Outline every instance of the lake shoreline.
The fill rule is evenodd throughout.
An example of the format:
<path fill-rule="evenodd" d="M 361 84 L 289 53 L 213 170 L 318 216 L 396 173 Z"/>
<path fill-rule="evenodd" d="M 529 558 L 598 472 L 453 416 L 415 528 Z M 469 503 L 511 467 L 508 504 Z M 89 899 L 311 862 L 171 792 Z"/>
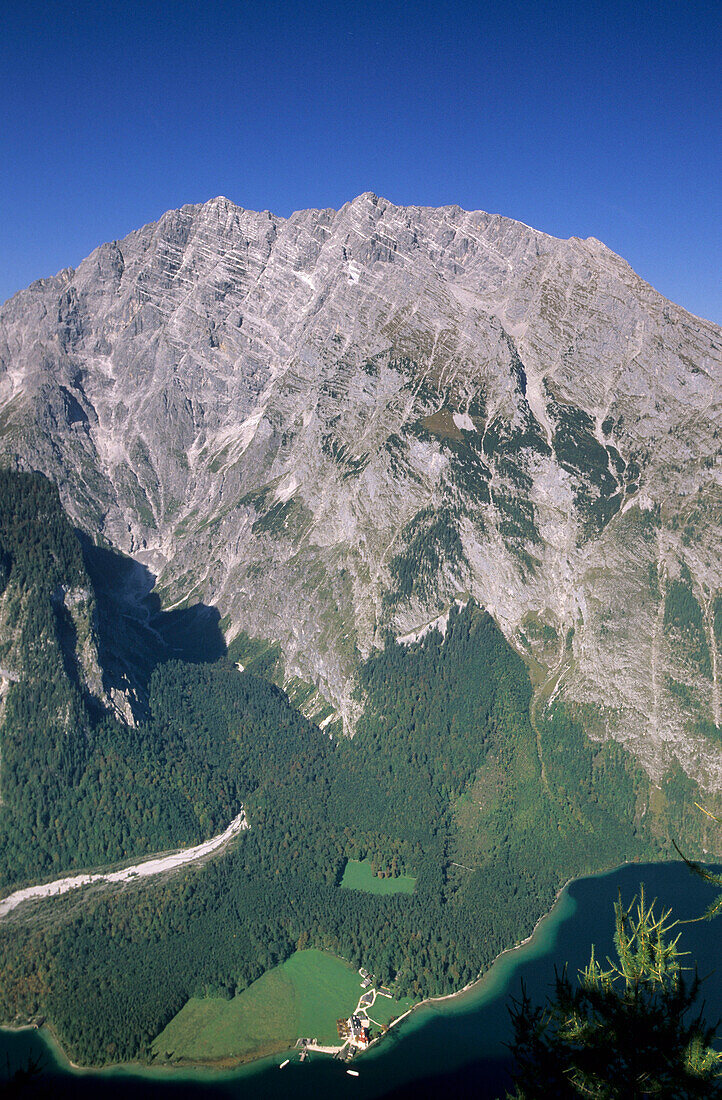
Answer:
<path fill-rule="evenodd" d="M 31 1023 L 19 1025 L 0 1025 L 5 1032 L 38 1031 L 46 1037 L 62 1061 L 76 1073 L 88 1074 L 122 1070 L 143 1075 L 164 1072 L 171 1075 L 175 1072 L 223 1073 L 246 1067 L 271 1057 L 294 1052 L 296 1046 L 280 1046 L 275 1050 L 235 1059 L 221 1058 L 217 1060 L 185 1060 L 179 1063 L 165 1062 L 110 1062 L 99 1065 L 85 1066 L 72 1061 L 50 1023 L 46 1021 L 39 1028 Z M 370 1051 L 379 1046 L 392 1030 L 423 1007 L 432 1007 L 436 1004 L 452 1002 L 485 982 L 491 970 L 499 959 L 522 948 L 532 941 L 541 925 L 551 916 L 564 892 L 576 878 L 570 878 L 557 892 L 551 907 L 540 916 L 530 934 L 522 941 L 499 952 L 484 972 L 462 988 L 451 993 L 425 998 L 416 1003 L 389 1024 L 386 1032 L 372 1040 L 367 1049 L 357 1054 L 354 1060 L 361 1058 Z"/>
<path fill-rule="evenodd" d="M 1 1030 L 8 1032 L 39 1031 L 55 1052 L 61 1062 L 75 1073 L 82 1074 L 125 1072 L 142 1076 L 172 1078 L 190 1074 L 226 1076 L 256 1064 L 260 1066 L 266 1059 L 295 1052 L 295 1046 L 281 1046 L 273 1052 L 267 1051 L 232 1061 L 226 1058 L 213 1061 L 185 1061 L 181 1064 L 144 1062 L 111 1062 L 95 1066 L 82 1066 L 71 1060 L 50 1023 L 46 1021 L 40 1028 L 31 1023 L 19 1025 L 0 1025 Z M 519 942 L 502 950 L 497 954 L 483 973 L 460 989 L 448 994 L 425 998 L 416 1003 L 389 1024 L 387 1030 L 371 1042 L 367 1049 L 355 1056 L 363 1061 L 371 1050 L 378 1054 L 378 1049 L 393 1030 L 425 1008 L 432 1009 L 436 1006 L 449 1007 L 455 1003 L 463 1003 L 463 999 L 487 984 L 496 965 L 501 959 L 514 954 L 534 943 L 545 923 L 551 919 L 565 893 L 574 883 L 588 879 L 605 877 L 632 865 L 635 861 L 625 861 L 610 868 L 569 878 L 557 891 L 550 907 L 538 919 L 529 935 Z M 666 860 L 653 865 L 660 866 L 680 862 Z"/>
<path fill-rule="evenodd" d="M 418 1010 L 460 1000 L 466 995 L 487 983 L 493 969 L 502 958 L 521 950 L 534 942 L 543 925 L 552 917 L 564 894 L 576 882 L 611 875 L 626 867 L 635 865 L 635 860 L 626 860 L 607 868 L 586 874 L 572 876 L 558 889 L 551 905 L 537 920 L 530 934 L 519 942 L 498 952 L 484 972 L 460 989 L 448 994 L 428 997 L 418 1002 L 389 1024 L 387 1032 L 373 1040 L 368 1049 L 381 1042 L 392 1029 L 414 1015 Z M 675 860 L 659 860 L 654 866 L 662 866 L 679 862 Z"/>
<path fill-rule="evenodd" d="M 170 1075 L 175 1071 L 203 1071 L 219 1073 L 228 1072 L 262 1061 L 269 1057 L 292 1053 L 296 1046 L 280 1046 L 274 1050 L 235 1059 L 221 1058 L 214 1060 L 185 1060 L 179 1063 L 165 1062 L 112 1062 L 89 1066 L 84 1066 L 72 1061 L 50 1023 L 46 1021 L 40 1027 L 31 1023 L 16 1025 L 0 1025 L 3 1031 L 16 1033 L 38 1031 L 46 1037 L 62 1061 L 76 1073 L 87 1074 L 121 1070 L 143 1074 L 164 1071 Z M 570 878 L 557 892 L 550 908 L 539 917 L 530 934 L 519 943 L 504 949 L 497 954 L 483 973 L 460 989 L 448 994 L 425 998 L 416 1003 L 389 1024 L 386 1031 L 372 1040 L 367 1049 L 356 1055 L 354 1059 L 361 1058 L 371 1050 L 380 1045 L 393 1029 L 413 1015 L 419 1009 L 457 1000 L 486 981 L 490 972 L 499 959 L 522 948 L 532 942 L 540 926 L 551 917 L 564 892 L 576 878 Z"/>
<path fill-rule="evenodd" d="M 492 969 L 500 959 L 507 955 L 520 950 L 532 942 L 543 923 L 550 918 L 566 890 L 579 877 L 587 878 L 589 875 L 571 877 L 557 892 L 550 908 L 539 917 L 529 935 L 517 944 L 503 949 L 495 956 L 485 971 L 460 989 L 448 994 L 434 996 L 426 998 L 416 1003 L 401 1016 L 390 1023 L 386 1035 L 394 1027 L 410 1017 L 418 1010 L 425 1007 L 433 1007 L 438 1004 L 453 1002 L 486 982 Z M 382 1035 L 370 1044 L 369 1049 L 386 1036 Z M 606 874 L 611 872 L 603 871 L 597 874 Z"/>

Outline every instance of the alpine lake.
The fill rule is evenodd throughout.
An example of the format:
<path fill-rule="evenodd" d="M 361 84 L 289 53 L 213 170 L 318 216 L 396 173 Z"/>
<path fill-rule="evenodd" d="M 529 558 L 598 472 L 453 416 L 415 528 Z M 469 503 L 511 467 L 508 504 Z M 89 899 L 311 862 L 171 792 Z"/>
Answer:
<path fill-rule="evenodd" d="M 510 1084 L 508 1043 L 512 1034 L 507 1006 L 524 984 L 534 1001 L 542 1001 L 552 987 L 555 970 L 567 965 L 572 976 L 588 962 L 592 943 L 600 960 L 613 953 L 614 904 L 619 896 L 627 907 L 644 882 L 646 901 L 658 900 L 656 910 L 672 908 L 674 916 L 682 921 L 680 946 L 704 979 L 702 990 L 706 1020 L 713 1025 L 722 1017 L 722 969 L 718 968 L 720 921 L 695 921 L 714 897 L 713 889 L 681 863 L 626 865 L 607 874 L 576 880 L 564 889 L 551 912 L 540 923 L 527 943 L 500 956 L 485 977 L 457 996 L 418 1006 L 368 1051 L 354 1059 L 352 1066 L 359 1076 L 349 1076 L 347 1065 L 322 1054 L 313 1054 L 301 1065 L 296 1050 L 231 1070 L 167 1069 L 127 1066 L 91 1071 L 73 1069 L 46 1030 L 0 1031 L 0 1084 L 32 1061 L 40 1065 L 40 1073 L 25 1085 L 16 1084 L 17 1095 L 92 1097 L 157 1097 L 161 1100 L 213 1098 L 276 1098 L 399 1097 L 473 1096 L 482 1100 L 503 1096 Z"/>

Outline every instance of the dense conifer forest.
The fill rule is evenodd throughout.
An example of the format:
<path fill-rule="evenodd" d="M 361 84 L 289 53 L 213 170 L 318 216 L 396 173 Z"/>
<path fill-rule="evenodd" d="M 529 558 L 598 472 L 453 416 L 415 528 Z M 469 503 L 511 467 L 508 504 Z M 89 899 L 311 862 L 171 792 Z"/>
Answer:
<path fill-rule="evenodd" d="M 531 687 L 526 669 L 487 613 L 472 604 L 451 611 L 445 637 L 434 631 L 410 647 L 389 639 L 362 667 L 358 691 L 365 706 L 354 739 L 330 739 L 296 711 L 280 688 L 220 656 L 210 664 L 166 659 L 148 675 L 146 716 L 134 728 L 113 717 L 90 688 L 79 655 L 94 631 L 93 591 L 77 538 L 60 507 L 56 490 L 39 476 L 0 473 L 3 657 L 18 673 L 6 692 L 2 725 L 0 847 L 4 887 L 80 865 L 95 866 L 201 840 L 221 830 L 244 804 L 250 827 L 219 856 L 165 878 L 45 902 L 0 924 L 0 1019 L 46 1014 L 73 1059 L 89 1064 L 149 1057 L 150 1043 L 192 994 L 235 994 L 298 948 L 313 946 L 336 952 L 413 997 L 449 992 L 476 978 L 500 950 L 524 938 L 568 878 L 631 858 L 657 855 L 663 843 L 641 824 L 648 800 L 648 781 L 615 743 L 591 743 L 573 716 L 557 708 L 536 731 L 530 724 Z M 377 870 L 416 877 L 414 893 L 379 896 L 339 888 L 347 859 L 370 858 Z M 58 593 L 83 590 L 87 639 Z"/>

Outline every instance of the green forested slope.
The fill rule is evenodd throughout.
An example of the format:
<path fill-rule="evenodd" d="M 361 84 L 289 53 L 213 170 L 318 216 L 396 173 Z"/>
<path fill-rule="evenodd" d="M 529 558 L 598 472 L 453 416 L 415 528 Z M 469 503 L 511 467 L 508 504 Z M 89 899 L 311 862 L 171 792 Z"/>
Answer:
<path fill-rule="evenodd" d="M 451 991 L 475 977 L 501 949 L 526 936 L 567 877 L 660 849 L 640 824 L 648 799 L 647 783 L 615 746 L 592 745 L 569 716 L 556 712 L 536 735 L 528 719 L 531 690 L 525 668 L 488 615 L 472 604 L 451 614 L 445 639 L 434 631 L 413 647 L 388 641 L 360 671 L 366 706 L 353 740 L 331 741 L 292 708 L 280 689 L 221 658 L 208 666 L 172 660 L 157 666 L 149 682 L 147 719 L 133 730 L 108 717 L 67 677 L 52 645 L 55 627 L 47 612 L 48 592 L 37 579 L 37 600 L 47 614 L 35 631 L 47 654 L 39 667 L 77 711 L 78 722 L 57 724 L 58 702 L 47 722 L 43 692 L 30 693 L 23 725 L 14 698 L 26 689 L 17 683 L 10 689 L 3 733 L 3 777 L 14 768 L 2 812 L 6 881 L 79 860 L 98 862 L 172 843 L 186 843 L 223 828 L 244 802 L 251 827 L 221 856 L 167 878 L 90 896 L 66 895 L 0 926 L 0 1017 L 46 1012 L 72 1055 L 85 1063 L 148 1056 L 152 1040 L 191 995 L 236 993 L 298 948 L 313 946 L 337 952 L 413 997 Z M 366 857 L 391 873 L 416 877 L 414 893 L 378 896 L 340 888 L 345 861 Z M 61 824 L 46 832 L 41 813 Z M 22 753 L 24 736 L 32 737 L 33 753 Z M 55 768 L 65 750 L 71 763 Z M 42 837 L 43 863 L 35 855 Z"/>
<path fill-rule="evenodd" d="M 299 724 L 281 693 L 258 680 L 240 677 L 229 663 L 211 674 L 202 667 L 168 661 L 156 667 L 149 679 L 147 717 L 135 727 L 118 720 L 103 703 L 103 684 L 97 656 L 99 644 L 97 603 L 79 541 L 60 505 L 57 490 L 41 476 L 0 470 L 0 666 L 6 674 L 6 694 L 0 725 L 0 884 L 15 884 L 75 867 L 96 865 L 199 841 L 222 829 L 261 780 L 288 766 L 315 738 L 309 725 Z M 118 635 L 126 628 L 120 618 L 107 626 Z"/>

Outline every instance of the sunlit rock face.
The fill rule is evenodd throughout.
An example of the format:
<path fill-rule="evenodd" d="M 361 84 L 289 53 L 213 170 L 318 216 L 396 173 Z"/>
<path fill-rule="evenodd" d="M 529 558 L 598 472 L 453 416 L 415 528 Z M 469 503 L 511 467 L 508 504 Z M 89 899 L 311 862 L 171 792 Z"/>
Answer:
<path fill-rule="evenodd" d="M 489 610 L 532 668 L 539 708 L 558 697 L 576 705 L 591 736 L 623 740 L 656 779 L 677 760 L 688 773 L 709 787 L 722 787 L 719 661 L 722 656 L 720 437 L 722 330 L 666 301 L 598 240 L 557 240 L 506 218 L 457 208 L 399 207 L 366 193 L 339 210 L 304 210 L 287 219 L 245 210 L 222 198 L 173 211 L 119 242 L 103 245 L 82 263 L 15 295 L 0 312 L 0 421 L 5 457 L 55 480 L 76 523 L 152 568 L 166 606 L 201 600 L 219 607 L 229 640 L 240 630 L 281 643 L 287 673 L 315 682 L 354 728 L 358 665 L 388 631 L 409 640 L 457 601 L 472 597 Z"/>

